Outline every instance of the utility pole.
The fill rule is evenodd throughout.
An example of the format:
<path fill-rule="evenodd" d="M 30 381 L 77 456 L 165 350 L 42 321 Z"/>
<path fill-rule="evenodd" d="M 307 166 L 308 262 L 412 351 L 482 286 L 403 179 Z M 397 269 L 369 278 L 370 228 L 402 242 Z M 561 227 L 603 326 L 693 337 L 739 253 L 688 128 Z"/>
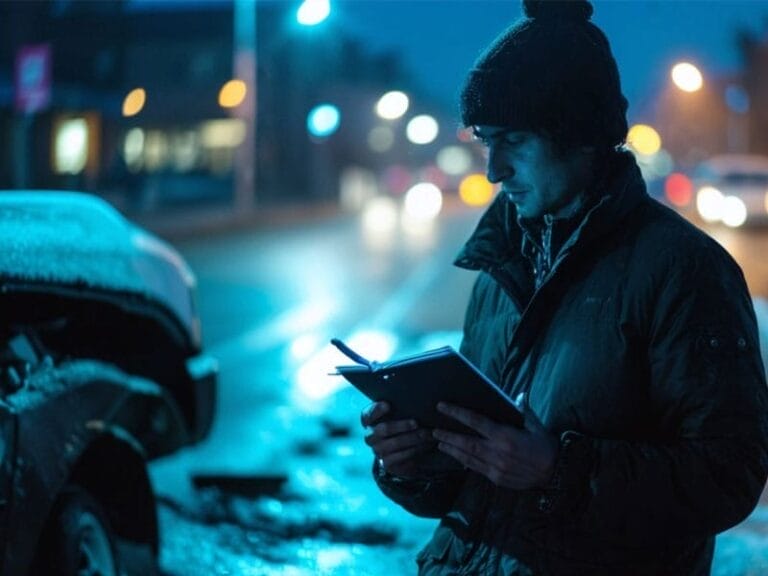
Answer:
<path fill-rule="evenodd" d="M 233 109 L 233 115 L 242 120 L 245 126 L 245 138 L 236 151 L 234 162 L 234 212 L 239 217 L 245 217 L 252 212 L 256 203 L 256 172 L 257 168 L 256 147 L 257 115 L 257 19 L 256 0 L 234 0 L 233 76 L 245 82 L 247 88 L 245 97 L 241 104 Z"/>

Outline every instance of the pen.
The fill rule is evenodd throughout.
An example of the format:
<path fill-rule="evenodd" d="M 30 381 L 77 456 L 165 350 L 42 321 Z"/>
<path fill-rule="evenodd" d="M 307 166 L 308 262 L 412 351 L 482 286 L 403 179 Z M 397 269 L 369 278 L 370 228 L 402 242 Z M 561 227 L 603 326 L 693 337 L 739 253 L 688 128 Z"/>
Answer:
<path fill-rule="evenodd" d="M 337 348 L 346 356 L 355 362 L 373 369 L 372 362 L 361 356 L 355 352 L 340 340 L 336 338 L 332 338 L 330 342 Z"/>

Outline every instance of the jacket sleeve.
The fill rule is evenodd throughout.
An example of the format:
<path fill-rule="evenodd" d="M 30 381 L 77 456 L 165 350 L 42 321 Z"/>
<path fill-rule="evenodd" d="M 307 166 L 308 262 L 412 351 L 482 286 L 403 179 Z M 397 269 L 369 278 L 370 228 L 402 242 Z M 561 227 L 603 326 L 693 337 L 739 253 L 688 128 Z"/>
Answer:
<path fill-rule="evenodd" d="M 531 491 L 525 496 L 532 515 L 548 525 L 573 526 L 578 533 L 588 533 L 619 546 L 659 546 L 674 541 L 712 536 L 744 520 L 756 506 L 768 476 L 768 398 L 754 310 L 740 270 L 726 254 L 708 252 L 706 260 L 674 267 L 651 304 L 647 333 L 649 419 L 660 436 L 639 441 L 595 438 L 568 431 L 561 438 L 561 452 L 551 486 L 544 490 Z"/>

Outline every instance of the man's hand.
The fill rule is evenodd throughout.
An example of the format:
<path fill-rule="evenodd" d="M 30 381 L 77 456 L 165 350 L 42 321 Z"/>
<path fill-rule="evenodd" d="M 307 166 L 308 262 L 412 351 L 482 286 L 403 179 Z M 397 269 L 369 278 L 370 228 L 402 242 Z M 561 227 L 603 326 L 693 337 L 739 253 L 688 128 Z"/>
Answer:
<path fill-rule="evenodd" d="M 399 420 L 379 421 L 389 412 L 389 405 L 385 402 L 378 402 L 370 405 L 361 413 L 361 422 L 368 432 L 365 437 L 365 441 L 371 448 L 380 465 L 389 474 L 406 478 L 419 476 L 420 470 L 419 465 L 424 454 L 430 451 L 434 451 L 436 443 L 429 429 L 420 428 L 415 420 Z"/>
<path fill-rule="evenodd" d="M 476 431 L 479 437 L 438 429 L 433 431 L 434 438 L 439 441 L 438 449 L 454 458 L 467 467 L 485 476 L 497 485 L 513 489 L 526 489 L 545 486 L 551 480 L 559 450 L 558 438 L 548 432 L 530 409 L 524 408 L 525 425 L 523 429 L 498 423 L 468 409 L 439 402 L 438 410 Z"/>

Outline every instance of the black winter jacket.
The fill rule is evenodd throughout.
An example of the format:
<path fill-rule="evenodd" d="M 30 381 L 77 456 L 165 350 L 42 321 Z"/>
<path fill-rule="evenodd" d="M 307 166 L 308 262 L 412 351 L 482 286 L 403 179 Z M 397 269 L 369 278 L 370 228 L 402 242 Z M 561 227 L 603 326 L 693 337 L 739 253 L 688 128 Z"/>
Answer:
<path fill-rule="evenodd" d="M 649 197 L 632 155 L 620 152 L 611 160 L 596 201 L 575 230 L 563 242 L 539 288 L 535 288 L 532 261 L 521 254 L 525 235 L 517 222 L 514 206 L 501 194 L 485 214 L 455 264 L 480 272 L 467 310 L 462 351 L 513 398 L 526 391 L 530 406 L 549 430 L 560 436 L 560 453 L 551 485 L 543 489 L 518 491 L 497 487 L 477 473 L 463 470 L 437 477 L 406 481 L 379 474 L 374 464 L 375 477 L 384 493 L 416 515 L 441 518 L 436 533 L 417 558 L 420 575 L 476 574 L 481 575 L 691 575 L 709 575 L 715 535 L 743 520 L 756 505 L 768 475 L 768 397 L 753 308 L 740 268 L 714 240 Z"/>

